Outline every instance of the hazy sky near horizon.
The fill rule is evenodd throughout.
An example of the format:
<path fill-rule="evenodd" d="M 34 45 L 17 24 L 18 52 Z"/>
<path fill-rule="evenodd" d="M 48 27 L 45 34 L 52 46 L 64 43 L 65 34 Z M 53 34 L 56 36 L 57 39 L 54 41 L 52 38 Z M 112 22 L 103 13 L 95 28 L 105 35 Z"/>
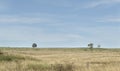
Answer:
<path fill-rule="evenodd" d="M 27 47 L 31 47 L 31 44 L 35 42 L 36 43 L 37 43 L 39 47 L 78 47 L 87 46 L 87 44 L 92 42 L 96 45 L 94 46 L 100 45 L 103 47 L 116 47 L 114 48 L 120 47 L 120 0 L 0 0 L 0 46 L 16 46 L 23 47 L 21 46 Z"/>

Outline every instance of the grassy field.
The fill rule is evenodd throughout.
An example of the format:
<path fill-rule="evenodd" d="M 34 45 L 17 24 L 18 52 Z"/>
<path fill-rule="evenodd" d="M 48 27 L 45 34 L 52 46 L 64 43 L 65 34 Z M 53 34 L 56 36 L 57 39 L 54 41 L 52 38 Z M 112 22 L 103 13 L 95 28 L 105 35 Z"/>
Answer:
<path fill-rule="evenodd" d="M 0 71 L 120 71 L 120 49 L 97 49 L 97 48 L 92 50 L 85 48 L 68 48 L 70 49 L 64 48 L 50 48 L 52 49 L 44 48 L 34 48 L 36 49 L 28 48 L 0 48 Z"/>

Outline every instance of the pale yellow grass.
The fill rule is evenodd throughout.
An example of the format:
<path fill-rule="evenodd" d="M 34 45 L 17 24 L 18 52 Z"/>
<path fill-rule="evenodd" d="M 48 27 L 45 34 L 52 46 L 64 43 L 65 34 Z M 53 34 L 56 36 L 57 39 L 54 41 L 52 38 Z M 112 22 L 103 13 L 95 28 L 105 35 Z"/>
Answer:
<path fill-rule="evenodd" d="M 34 65 L 35 66 L 39 65 L 43 65 L 43 68 L 47 67 L 48 64 L 48 66 L 50 65 L 61 64 L 65 65 L 63 64 L 70 64 L 74 66 L 73 71 L 120 71 L 120 53 L 119 51 L 105 50 L 100 50 L 100 52 L 98 48 L 98 50 L 89 51 L 91 50 L 72 49 L 21 49 L 23 50 L 19 49 L 3 49 L 3 52 L 7 54 L 15 55 L 25 57 L 25 60 L 11 61 L 1 61 L 0 64 L 0 71 L 45 71 L 38 68 L 40 67 L 36 68 L 34 68 L 32 69 L 30 65 Z M 51 71 L 53 70 L 48 70 Z M 48 71 L 47 69 L 46 71 Z"/>

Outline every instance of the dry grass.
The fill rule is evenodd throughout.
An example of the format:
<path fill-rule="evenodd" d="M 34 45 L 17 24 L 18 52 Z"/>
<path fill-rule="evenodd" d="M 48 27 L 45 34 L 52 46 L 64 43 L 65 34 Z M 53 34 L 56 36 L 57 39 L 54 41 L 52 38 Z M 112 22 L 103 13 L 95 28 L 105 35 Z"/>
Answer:
<path fill-rule="evenodd" d="M 95 49 L 92 51 L 91 51 L 88 49 L 37 49 L 19 48 L 1 48 L 3 54 L 0 55 L 0 71 L 120 71 L 120 49 Z"/>

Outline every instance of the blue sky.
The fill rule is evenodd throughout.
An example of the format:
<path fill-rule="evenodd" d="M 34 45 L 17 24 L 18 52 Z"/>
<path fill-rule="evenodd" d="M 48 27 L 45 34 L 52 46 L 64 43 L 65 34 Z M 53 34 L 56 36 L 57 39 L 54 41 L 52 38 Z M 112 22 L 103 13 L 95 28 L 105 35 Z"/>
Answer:
<path fill-rule="evenodd" d="M 6 46 L 13 47 L 11 46 L 24 47 L 31 47 L 31 44 L 35 42 L 36 43 L 37 43 L 39 47 L 83 47 L 87 46 L 87 44 L 92 42 L 96 45 L 94 46 L 100 45 L 103 47 L 119 48 L 120 46 L 120 39 L 119 41 L 120 35 L 120 0 L 0 0 L 0 46 Z"/>

